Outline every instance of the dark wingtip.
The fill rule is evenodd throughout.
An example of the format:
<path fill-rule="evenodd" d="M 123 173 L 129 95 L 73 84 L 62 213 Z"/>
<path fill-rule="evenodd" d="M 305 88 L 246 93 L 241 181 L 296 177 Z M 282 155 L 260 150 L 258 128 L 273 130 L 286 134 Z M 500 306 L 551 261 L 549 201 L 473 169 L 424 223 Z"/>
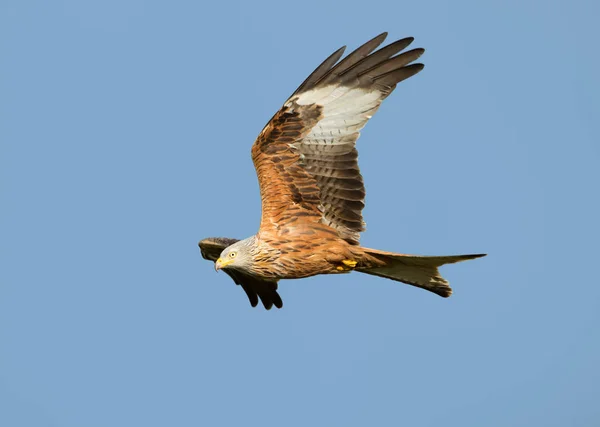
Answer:
<path fill-rule="evenodd" d="M 417 70 L 415 73 L 415 74 L 421 71 L 425 68 L 425 65 L 422 63 L 414 63 L 416 64 L 412 64 L 405 67 Z"/>
<path fill-rule="evenodd" d="M 281 298 L 277 291 L 274 290 L 270 295 L 265 295 L 261 296 L 259 293 L 259 296 L 263 305 L 266 310 L 270 310 L 274 306 L 279 309 L 283 308 L 283 303 Z"/>
<path fill-rule="evenodd" d="M 448 289 L 441 289 L 438 291 L 434 291 L 436 294 L 444 298 L 448 298 L 449 297 L 453 294 L 453 290 L 450 288 L 446 288 Z"/>
<path fill-rule="evenodd" d="M 419 57 L 421 56 L 425 53 L 425 49 L 423 48 L 416 48 L 412 50 L 413 52 L 418 53 Z"/>
<path fill-rule="evenodd" d="M 280 296 L 276 291 L 274 297 L 273 301 L 274 305 L 279 309 L 283 308 L 283 304 L 282 300 Z"/>
<path fill-rule="evenodd" d="M 387 37 L 388 35 L 388 32 L 386 31 L 381 33 L 380 34 L 372 39 L 373 40 L 381 40 L 381 44 Z"/>
<path fill-rule="evenodd" d="M 415 38 L 411 36 L 409 36 L 396 41 L 392 44 L 400 44 L 404 45 L 404 47 L 403 49 L 407 47 L 414 42 Z"/>

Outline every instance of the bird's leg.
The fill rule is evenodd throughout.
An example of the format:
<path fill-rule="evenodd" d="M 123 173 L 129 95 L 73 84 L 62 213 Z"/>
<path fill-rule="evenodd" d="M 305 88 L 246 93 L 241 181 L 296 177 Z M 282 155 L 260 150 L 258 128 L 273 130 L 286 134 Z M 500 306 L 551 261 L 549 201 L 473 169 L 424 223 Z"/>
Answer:
<path fill-rule="evenodd" d="M 343 265 L 339 265 L 335 268 L 339 271 L 349 271 L 353 269 L 357 264 L 357 261 L 349 260 L 350 259 L 346 259 L 341 261 Z"/>

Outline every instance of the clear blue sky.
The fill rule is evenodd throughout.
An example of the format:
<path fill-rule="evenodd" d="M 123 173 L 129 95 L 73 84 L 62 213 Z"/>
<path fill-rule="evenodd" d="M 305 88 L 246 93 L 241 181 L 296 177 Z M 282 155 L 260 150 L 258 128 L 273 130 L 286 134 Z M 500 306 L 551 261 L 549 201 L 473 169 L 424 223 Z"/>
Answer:
<path fill-rule="evenodd" d="M 0 6 L 0 258 L 0 425 L 10 427 L 153 426 L 595 426 L 600 425 L 600 283 L 599 274 L 600 162 L 599 3 L 592 1 L 387 1 L 218 2 L 66 1 L 3 1 Z M 356 46 L 383 31 L 390 31 L 390 40 L 414 35 L 416 47 L 426 47 L 424 72 L 402 83 L 365 129 L 358 144 L 367 193 L 365 245 L 390 251 L 435 255 L 486 252 L 489 257 L 443 268 L 456 293 L 450 300 L 401 284 L 359 274 L 281 282 L 284 310 L 251 309 L 243 290 L 198 255 L 197 240 L 210 236 L 247 237 L 257 230 L 260 213 L 258 188 L 249 154 L 254 138 L 273 113 L 314 67 L 340 45 Z"/>

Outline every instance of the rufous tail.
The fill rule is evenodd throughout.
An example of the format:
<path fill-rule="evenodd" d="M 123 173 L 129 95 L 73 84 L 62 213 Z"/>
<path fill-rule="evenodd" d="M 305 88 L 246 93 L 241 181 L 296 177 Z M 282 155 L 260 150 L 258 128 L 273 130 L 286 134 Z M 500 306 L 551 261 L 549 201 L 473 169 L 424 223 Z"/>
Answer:
<path fill-rule="evenodd" d="M 477 258 L 485 256 L 487 254 L 453 255 L 455 256 L 420 256 L 399 254 L 371 249 L 363 248 L 366 257 L 365 262 L 359 264 L 355 270 L 367 274 L 383 277 L 408 284 L 425 289 L 444 297 L 448 297 L 452 294 L 452 290 L 447 281 L 439 274 L 438 267 L 443 265 Z M 371 264 L 368 260 L 371 257 L 375 259 Z"/>

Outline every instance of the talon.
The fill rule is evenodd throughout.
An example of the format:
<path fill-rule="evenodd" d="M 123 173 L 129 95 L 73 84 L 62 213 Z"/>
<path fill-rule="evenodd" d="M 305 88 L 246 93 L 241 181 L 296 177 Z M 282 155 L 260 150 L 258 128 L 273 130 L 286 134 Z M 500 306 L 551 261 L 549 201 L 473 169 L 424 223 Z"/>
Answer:
<path fill-rule="evenodd" d="M 357 265 L 357 261 L 349 260 L 342 260 L 342 263 L 347 266 L 351 268 L 353 268 Z"/>
<path fill-rule="evenodd" d="M 335 268 L 339 271 L 343 271 L 345 270 L 344 267 L 340 266 L 338 266 Z"/>

